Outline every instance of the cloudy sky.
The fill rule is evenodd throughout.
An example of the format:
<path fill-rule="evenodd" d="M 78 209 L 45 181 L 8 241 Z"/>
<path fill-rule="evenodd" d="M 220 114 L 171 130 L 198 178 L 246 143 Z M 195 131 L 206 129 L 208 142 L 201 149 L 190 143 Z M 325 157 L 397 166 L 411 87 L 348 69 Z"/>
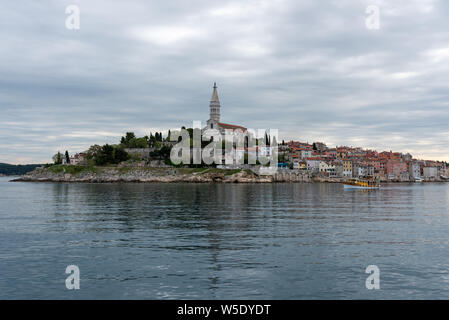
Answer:
<path fill-rule="evenodd" d="M 191 125 L 193 120 L 206 121 L 213 82 L 217 81 L 222 107 L 222 121 L 252 128 L 278 128 L 281 138 L 305 141 L 322 141 L 330 145 L 350 145 L 376 149 L 410 152 L 418 158 L 449 160 L 449 101 L 448 96 L 449 72 L 449 0 L 352 0 L 318 1 L 280 0 L 258 1 L 171 0 L 165 1 L 58 0 L 30 1 L 3 1 L 0 6 L 0 162 L 17 163 L 48 162 L 57 150 L 81 151 L 96 143 L 116 143 L 126 131 L 135 131 L 138 135 Z M 80 30 L 66 29 L 66 7 L 73 4 L 80 8 Z M 379 8 L 379 29 L 368 28 L 366 8 L 371 4 Z"/>

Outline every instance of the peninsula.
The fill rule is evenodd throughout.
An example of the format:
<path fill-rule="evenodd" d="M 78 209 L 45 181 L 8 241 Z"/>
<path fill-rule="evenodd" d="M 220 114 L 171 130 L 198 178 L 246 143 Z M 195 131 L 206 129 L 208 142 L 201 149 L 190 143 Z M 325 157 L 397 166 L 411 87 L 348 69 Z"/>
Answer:
<path fill-rule="evenodd" d="M 94 145 L 85 151 L 70 155 L 67 150 L 64 154 L 58 151 L 53 157 L 53 163 L 42 166 L 12 181 L 65 182 L 229 182 L 251 183 L 282 182 L 339 182 L 353 178 L 366 178 L 386 182 L 449 181 L 449 166 L 447 162 L 416 159 L 409 153 L 363 149 L 359 147 L 345 146 L 328 147 L 325 143 L 319 142 L 283 141 L 279 142 L 265 130 L 265 136 L 256 137 L 244 126 L 221 122 L 221 107 L 215 82 L 209 106 L 209 119 L 204 127 L 187 128 L 183 127 L 179 131 L 155 132 L 143 137 L 137 137 L 132 131 L 123 136 L 118 144 Z M 203 151 L 212 144 L 218 145 L 222 144 L 219 150 L 220 160 L 207 164 L 201 156 L 195 161 L 195 147 Z M 179 145 L 188 150 L 188 156 L 177 162 L 172 161 Z M 208 141 L 194 139 L 211 130 L 215 130 L 220 139 L 214 140 L 214 136 Z M 262 172 L 269 165 L 259 162 L 261 156 L 270 157 L 270 169 L 277 169 L 268 176 Z M 239 146 L 237 142 L 240 134 L 245 138 L 244 143 Z M 214 157 L 218 154 L 213 151 Z"/>

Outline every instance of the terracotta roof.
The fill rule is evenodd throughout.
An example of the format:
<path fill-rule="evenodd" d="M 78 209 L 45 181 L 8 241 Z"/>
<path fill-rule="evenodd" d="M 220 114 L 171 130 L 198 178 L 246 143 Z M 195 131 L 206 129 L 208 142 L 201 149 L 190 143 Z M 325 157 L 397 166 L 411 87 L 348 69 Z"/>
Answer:
<path fill-rule="evenodd" d="M 220 122 L 218 122 L 219 126 L 225 129 L 231 129 L 235 130 L 238 129 L 242 129 L 242 131 L 246 131 L 247 129 L 245 127 L 236 125 L 228 124 Z"/>

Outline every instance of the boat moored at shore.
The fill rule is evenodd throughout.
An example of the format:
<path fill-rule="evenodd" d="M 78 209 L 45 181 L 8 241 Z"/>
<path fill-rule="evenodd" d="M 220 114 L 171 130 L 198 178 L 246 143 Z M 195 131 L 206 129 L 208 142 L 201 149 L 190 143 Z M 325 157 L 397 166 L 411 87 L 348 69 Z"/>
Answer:
<path fill-rule="evenodd" d="M 344 181 L 343 184 L 345 189 L 376 189 L 380 188 L 380 183 L 377 181 L 373 180 L 355 179 L 350 179 L 352 180 Z"/>

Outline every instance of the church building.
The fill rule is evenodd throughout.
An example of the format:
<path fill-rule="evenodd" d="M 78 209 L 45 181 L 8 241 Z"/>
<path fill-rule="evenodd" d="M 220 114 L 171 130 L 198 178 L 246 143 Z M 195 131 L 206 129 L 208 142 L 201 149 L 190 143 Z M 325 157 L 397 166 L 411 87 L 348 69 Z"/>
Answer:
<path fill-rule="evenodd" d="M 220 108 L 221 110 L 220 102 L 218 96 L 216 83 L 214 83 L 212 96 L 210 102 L 210 117 L 207 122 L 207 126 L 203 129 L 217 129 L 224 136 L 226 129 L 230 130 L 235 131 L 239 129 L 243 132 L 246 132 L 247 130 L 245 127 L 241 126 L 224 123 L 220 121 Z"/>

